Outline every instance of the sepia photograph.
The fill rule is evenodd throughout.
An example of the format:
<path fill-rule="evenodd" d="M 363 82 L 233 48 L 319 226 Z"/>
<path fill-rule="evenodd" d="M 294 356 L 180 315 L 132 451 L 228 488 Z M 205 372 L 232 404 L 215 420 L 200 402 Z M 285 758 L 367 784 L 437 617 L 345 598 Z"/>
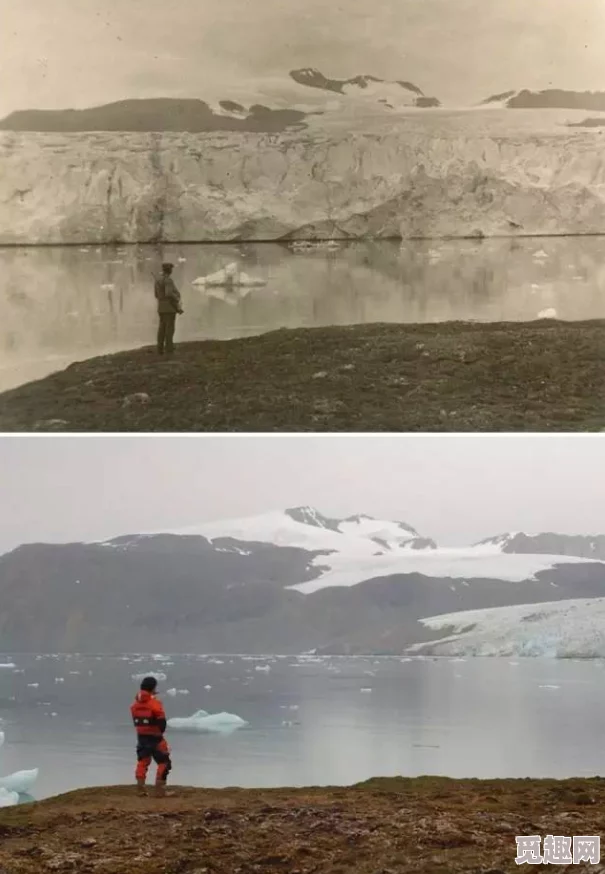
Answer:
<path fill-rule="evenodd" d="M 85 0 L 0 0 L 4 34 L 0 68 L 6 77 L 0 100 L 0 430 L 16 432 L 229 431 L 602 431 L 604 426 L 605 173 L 602 155 L 605 116 L 604 15 L 600 0 L 552 0 L 385 0 L 297 6 L 283 0 L 174 0 Z"/>
<path fill-rule="evenodd" d="M 537 847 L 524 837 L 548 835 L 590 838 L 594 861 L 605 807 L 602 740 L 605 706 L 600 692 L 605 662 L 605 500 L 600 473 L 605 466 L 605 442 L 600 436 L 546 435 L 206 435 L 50 437 L 0 437 L 0 489 L 12 499 L 0 508 L 0 807 L 0 868 L 12 874 L 57 870 L 124 874 L 142 867 L 151 872 L 281 872 L 510 872 Z"/>
<path fill-rule="evenodd" d="M 306 0 L 0 0 L 0 825 L 0 874 L 512 874 L 525 864 L 603 872 L 605 597 L 605 11 L 602 0 Z"/>

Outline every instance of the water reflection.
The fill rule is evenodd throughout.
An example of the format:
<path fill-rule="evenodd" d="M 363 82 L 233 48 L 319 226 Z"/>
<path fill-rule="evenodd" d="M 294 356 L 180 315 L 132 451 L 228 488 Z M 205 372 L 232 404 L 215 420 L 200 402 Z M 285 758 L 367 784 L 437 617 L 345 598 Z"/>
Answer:
<path fill-rule="evenodd" d="M 206 338 L 227 339 L 284 327 L 315 326 L 376 322 L 433 322 L 447 320 L 504 321 L 556 317 L 563 319 L 605 318 L 605 242 L 598 237 L 513 240 L 406 242 L 354 242 L 335 250 L 298 254 L 281 244 L 153 246 L 17 248 L 0 249 L 0 390 L 43 376 L 76 360 L 153 342 L 155 327 L 153 277 L 163 259 L 176 264 L 175 278 L 183 294 L 186 315 L 178 322 L 178 340 Z M 234 260 L 251 276 L 266 279 L 261 288 L 211 289 L 192 286 L 194 279 L 218 270 Z"/>

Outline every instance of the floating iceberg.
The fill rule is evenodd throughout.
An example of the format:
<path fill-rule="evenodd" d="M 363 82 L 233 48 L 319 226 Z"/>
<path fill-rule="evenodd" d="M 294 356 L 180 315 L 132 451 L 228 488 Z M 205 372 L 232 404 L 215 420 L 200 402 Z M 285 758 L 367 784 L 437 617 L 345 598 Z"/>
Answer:
<path fill-rule="evenodd" d="M 557 319 L 557 310 L 553 308 L 548 308 L 543 310 L 538 313 L 538 319 Z"/>
<path fill-rule="evenodd" d="M 151 671 L 145 673 L 135 674 L 131 675 L 134 681 L 142 681 L 146 677 L 154 677 L 159 682 L 163 682 L 167 680 L 167 675 L 161 672 L 155 672 Z"/>
<path fill-rule="evenodd" d="M 199 277 L 191 283 L 196 286 L 217 287 L 235 287 L 239 286 L 250 287 L 259 287 L 268 284 L 265 279 L 251 277 L 243 271 L 240 271 L 237 262 L 232 262 L 222 269 L 214 273 L 204 277 Z"/>
<path fill-rule="evenodd" d="M 230 733 L 249 724 L 239 716 L 225 712 L 210 714 L 203 710 L 199 710 L 190 717 L 174 717 L 168 720 L 167 726 L 172 729 L 197 732 L 226 733 Z"/>
<path fill-rule="evenodd" d="M 16 793 L 18 795 L 28 793 L 35 783 L 39 775 L 39 768 L 28 770 L 22 770 L 6 777 L 0 778 L 0 792 Z"/>
<path fill-rule="evenodd" d="M 17 805 L 19 802 L 19 797 L 18 793 L 14 792 L 10 792 L 4 789 L 0 788 L 0 808 Z"/>
<path fill-rule="evenodd" d="M 8 662 L 10 663 L 0 663 L 0 669 L 12 669 L 16 668 L 16 664 L 12 662 Z"/>

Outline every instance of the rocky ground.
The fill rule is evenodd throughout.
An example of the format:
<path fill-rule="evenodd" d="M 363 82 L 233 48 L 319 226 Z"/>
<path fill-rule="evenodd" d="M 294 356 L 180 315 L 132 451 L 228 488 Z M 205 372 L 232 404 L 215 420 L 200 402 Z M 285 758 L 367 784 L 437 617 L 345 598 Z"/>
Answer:
<path fill-rule="evenodd" d="M 516 871 L 516 835 L 601 835 L 605 825 L 605 783 L 602 779 L 481 781 L 423 777 L 416 779 L 376 779 L 352 788 L 254 790 L 177 788 L 174 799 L 136 798 L 132 787 L 114 787 L 76 791 L 44 802 L 0 810 L 0 871 L 4 874 L 39 874 L 50 871 L 108 874 L 302 874 L 501 874 Z M 553 865 L 550 871 L 583 870 L 585 866 Z M 596 864 L 590 870 L 603 873 L 605 865 Z"/>
<path fill-rule="evenodd" d="M 174 358 L 160 358 L 151 347 L 94 359 L 72 365 L 64 371 L 0 395 L 0 431 L 182 431 L 600 431 L 605 429 L 605 322 L 538 321 L 529 323 L 445 323 L 414 325 L 381 324 L 278 331 L 247 339 L 179 344 Z"/>

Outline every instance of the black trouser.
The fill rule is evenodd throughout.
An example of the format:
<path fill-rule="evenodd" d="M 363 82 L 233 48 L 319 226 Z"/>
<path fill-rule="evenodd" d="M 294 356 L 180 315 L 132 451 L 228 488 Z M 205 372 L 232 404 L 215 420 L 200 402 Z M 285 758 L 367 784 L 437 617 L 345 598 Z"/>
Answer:
<path fill-rule="evenodd" d="M 167 743 L 163 737 L 147 737 L 143 736 L 138 738 L 137 749 L 136 747 L 137 759 L 136 778 L 145 781 L 152 759 L 157 766 L 156 783 L 165 783 L 172 767 L 170 755 L 170 750 Z"/>
<path fill-rule="evenodd" d="M 157 338 L 157 346 L 159 354 L 163 354 L 165 348 L 168 353 L 172 353 L 174 349 L 174 345 L 173 341 L 175 330 L 176 312 L 170 313 L 159 313 L 159 322 Z"/>

